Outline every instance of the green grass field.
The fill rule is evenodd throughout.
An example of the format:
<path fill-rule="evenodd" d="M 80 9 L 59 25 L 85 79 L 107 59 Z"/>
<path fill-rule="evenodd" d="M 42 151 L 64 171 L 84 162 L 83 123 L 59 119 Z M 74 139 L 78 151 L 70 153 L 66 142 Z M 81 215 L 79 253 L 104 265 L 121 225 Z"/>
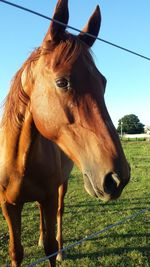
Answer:
<path fill-rule="evenodd" d="M 75 167 L 71 175 L 69 183 L 69 189 L 67 193 L 65 201 L 64 226 L 63 232 L 64 236 L 64 246 L 67 246 L 91 234 L 104 228 L 109 225 L 117 222 L 125 217 L 138 212 L 143 209 L 150 207 L 150 142 L 129 142 L 125 141 L 123 145 L 127 158 L 131 165 L 132 173 L 132 178 L 130 183 L 124 190 L 119 200 L 108 203 L 103 203 L 89 196 L 84 190 L 82 176 L 80 172 Z M 65 260 L 57 266 L 64 267 L 132 267 L 150 267 L 150 211 L 141 214 L 132 220 L 128 220 L 125 224 L 117 226 L 110 230 L 67 251 Z M 23 228 L 22 239 L 25 251 L 25 257 L 22 265 L 23 267 L 30 263 L 35 261 L 45 256 L 43 250 L 37 247 L 39 231 L 39 212 L 35 203 L 25 204 L 22 219 Z M 7 251 L 8 241 L 8 230 L 5 222 L 0 212 L 0 267 L 9 266 L 9 260 Z M 47 261 L 35 266 L 48 266 Z"/>

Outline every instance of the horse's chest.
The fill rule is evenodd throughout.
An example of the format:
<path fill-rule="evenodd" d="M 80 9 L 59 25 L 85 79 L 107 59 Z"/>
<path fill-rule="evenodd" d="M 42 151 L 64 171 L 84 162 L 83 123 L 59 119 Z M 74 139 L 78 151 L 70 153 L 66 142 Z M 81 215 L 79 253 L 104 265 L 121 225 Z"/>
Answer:
<path fill-rule="evenodd" d="M 57 190 L 60 183 L 60 177 L 57 171 L 54 172 L 54 169 L 49 166 L 44 166 L 38 163 L 39 164 L 35 164 L 29 169 L 27 168 L 25 172 L 25 174 L 23 178 L 22 189 L 21 191 L 25 194 L 27 198 L 33 198 L 33 200 L 37 200 L 42 199 L 40 200 L 47 198 Z"/>

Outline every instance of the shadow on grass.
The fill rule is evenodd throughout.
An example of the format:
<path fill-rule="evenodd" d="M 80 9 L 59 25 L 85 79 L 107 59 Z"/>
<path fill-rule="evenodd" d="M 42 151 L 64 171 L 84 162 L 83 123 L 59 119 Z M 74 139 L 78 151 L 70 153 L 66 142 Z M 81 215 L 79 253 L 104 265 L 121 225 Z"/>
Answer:
<path fill-rule="evenodd" d="M 150 201 L 145 201 L 147 202 L 140 202 L 140 204 L 137 202 L 129 202 L 130 206 L 128 205 L 123 205 L 122 203 L 106 204 L 101 204 L 103 205 L 95 204 L 97 203 L 91 205 L 89 202 L 89 204 L 85 203 L 86 204 L 70 205 L 65 205 L 65 214 L 72 213 L 75 215 L 76 214 L 78 214 L 78 216 L 84 212 L 88 213 L 89 212 L 93 212 L 93 209 L 97 210 L 98 215 L 100 215 L 100 213 L 103 217 L 103 214 L 107 214 L 107 212 L 112 212 L 112 214 L 120 212 L 134 211 L 131 213 L 135 213 L 141 210 L 143 210 L 149 207 L 150 205 Z M 80 211 L 79 208 L 82 208 Z M 130 207 L 132 206 L 133 204 L 133 207 Z"/>
<path fill-rule="evenodd" d="M 90 239 L 89 239 L 86 241 L 84 241 L 84 243 L 86 242 L 98 240 L 109 239 L 117 240 L 115 239 L 118 238 L 142 238 L 140 237 L 144 238 L 148 238 L 146 239 L 150 238 L 150 233 L 136 233 L 136 234 L 132 232 L 131 233 L 123 234 L 119 234 L 115 233 L 114 235 L 114 233 L 100 236 Z M 74 239 L 65 239 L 65 243 L 69 242 L 70 243 L 74 243 L 78 240 Z M 149 244 L 149 248 L 150 250 L 150 246 Z"/>
<path fill-rule="evenodd" d="M 135 252 L 135 251 L 140 253 L 147 257 L 148 262 L 150 263 L 150 247 L 146 246 L 141 246 L 143 247 L 122 247 L 114 248 L 102 249 L 98 252 L 94 252 L 90 253 L 91 252 L 85 253 L 74 253 L 72 254 L 68 252 L 67 255 L 67 259 L 74 260 L 85 258 L 87 257 L 94 260 L 99 257 L 106 256 L 114 255 L 115 256 L 121 256 L 128 253 Z"/>

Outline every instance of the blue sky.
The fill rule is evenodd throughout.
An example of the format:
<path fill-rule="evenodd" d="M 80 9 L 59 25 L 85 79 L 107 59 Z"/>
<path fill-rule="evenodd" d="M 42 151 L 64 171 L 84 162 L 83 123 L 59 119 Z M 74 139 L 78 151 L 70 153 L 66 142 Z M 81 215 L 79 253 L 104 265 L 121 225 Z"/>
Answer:
<path fill-rule="evenodd" d="M 94 59 L 100 71 L 104 74 L 107 79 L 107 87 L 105 95 L 105 99 L 108 110 L 113 121 L 116 127 L 120 118 L 131 113 L 137 115 L 142 123 L 150 126 L 150 61 L 142 59 L 101 42 L 97 40 L 93 47 Z M 99 37 L 107 40 L 150 57 L 150 36 L 149 32 L 150 22 L 150 0 L 128 0 L 124 1 L 118 0 L 70 0 L 69 5 L 70 15 L 69 24 L 81 30 L 98 3 L 101 7 L 102 21 Z M 35 47 L 39 46 L 49 26 L 49 21 L 6 5 L 0 2 L 0 32 L 1 36 L 0 40 L 0 102 L 2 102 L 9 89 L 10 82 L 13 76 Z M 17 1 L 11 0 L 12 2 L 44 14 L 51 17 L 57 0 L 29 0 L 23 0 Z"/>

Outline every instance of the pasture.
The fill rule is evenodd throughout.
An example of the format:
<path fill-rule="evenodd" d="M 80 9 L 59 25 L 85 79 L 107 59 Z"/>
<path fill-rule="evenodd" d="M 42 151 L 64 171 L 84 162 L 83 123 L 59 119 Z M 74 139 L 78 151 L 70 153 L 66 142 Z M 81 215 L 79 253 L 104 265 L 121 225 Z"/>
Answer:
<path fill-rule="evenodd" d="M 85 191 L 83 187 L 83 180 L 81 174 L 75 166 L 69 181 L 69 188 L 65 200 L 65 211 L 63 219 L 63 225 L 64 245 L 65 247 L 101 229 L 145 208 L 148 208 L 150 203 L 150 142 L 146 141 L 140 142 L 131 142 L 124 141 L 123 145 L 127 158 L 130 163 L 132 172 L 131 173 L 132 178 L 130 182 L 123 192 L 120 198 L 116 201 L 108 203 L 103 203 L 89 196 Z M 150 212 L 146 212 L 131 220 L 127 221 L 124 225 L 117 226 L 110 230 L 67 251 L 65 260 L 57 266 L 66 267 L 96 267 L 100 266 L 105 267 L 134 267 L 146 267 L 150 266 Z M 22 239 L 25 251 L 25 257 L 22 265 L 23 267 L 45 256 L 43 250 L 37 247 L 39 232 L 39 211 L 35 202 L 24 205 L 22 220 Z M 5 267 L 9 266 L 9 260 L 7 251 L 8 241 L 8 232 L 6 224 L 0 212 L 0 266 Z M 35 266 L 48 267 L 47 261 Z"/>

